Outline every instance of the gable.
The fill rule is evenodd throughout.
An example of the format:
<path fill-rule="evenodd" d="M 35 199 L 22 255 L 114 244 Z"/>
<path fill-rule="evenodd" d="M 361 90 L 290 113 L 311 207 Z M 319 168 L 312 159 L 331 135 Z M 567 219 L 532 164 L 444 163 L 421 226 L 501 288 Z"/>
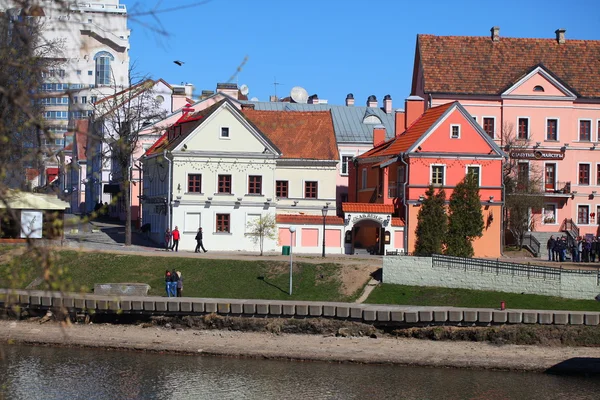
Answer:
<path fill-rule="evenodd" d="M 477 154 L 487 155 L 492 151 L 497 153 L 497 149 L 485 138 L 485 134 L 472 119 L 471 117 L 462 112 L 458 106 L 452 109 L 432 127 L 426 135 L 412 147 L 412 152 L 427 153 L 427 152 L 438 153 Z M 451 137 L 451 130 L 453 126 L 458 128 L 460 134 L 458 138 Z"/>
<path fill-rule="evenodd" d="M 265 153 L 265 149 L 271 154 L 279 152 L 265 137 L 250 126 L 244 118 L 238 113 L 233 111 L 234 107 L 225 103 L 212 113 L 200 124 L 195 127 L 183 141 L 176 146 L 175 151 L 202 152 L 237 153 Z M 227 129 L 227 134 L 226 136 L 222 130 Z"/>
<path fill-rule="evenodd" d="M 574 99 L 575 95 L 568 90 L 568 89 L 540 67 L 538 67 L 517 82 L 504 92 L 502 96 L 525 96 L 548 97 L 556 98 L 557 97 L 561 97 L 567 99 Z"/>

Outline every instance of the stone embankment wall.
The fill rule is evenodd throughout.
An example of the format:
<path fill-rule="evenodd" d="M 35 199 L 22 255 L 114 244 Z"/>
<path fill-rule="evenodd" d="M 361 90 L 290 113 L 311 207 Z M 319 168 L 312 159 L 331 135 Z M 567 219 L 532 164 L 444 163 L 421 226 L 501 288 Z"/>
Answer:
<path fill-rule="evenodd" d="M 157 315 L 177 316 L 215 314 L 226 316 L 267 318 L 333 318 L 367 323 L 382 326 L 399 326 L 456 325 L 463 326 L 504 324 L 522 324 L 586 325 L 595 326 L 600 325 L 600 312 L 590 312 L 481 309 L 392 305 L 380 305 L 345 303 L 269 300 L 219 299 L 200 298 L 130 297 L 107 296 L 87 294 L 0 289 L 0 309 L 14 309 L 16 305 L 22 310 L 66 310 L 71 313 Z"/>
<path fill-rule="evenodd" d="M 440 265 L 433 267 L 432 257 L 394 256 L 385 256 L 383 262 L 383 282 L 387 283 L 417 286 L 425 286 L 497 291 L 555 296 L 574 299 L 585 299 L 594 300 L 600 293 L 600 287 L 598 283 L 598 275 L 594 273 L 587 275 L 563 272 L 553 278 L 549 277 L 514 275 L 507 273 L 499 273 L 484 269 L 480 271 L 469 269 L 444 268 Z"/>

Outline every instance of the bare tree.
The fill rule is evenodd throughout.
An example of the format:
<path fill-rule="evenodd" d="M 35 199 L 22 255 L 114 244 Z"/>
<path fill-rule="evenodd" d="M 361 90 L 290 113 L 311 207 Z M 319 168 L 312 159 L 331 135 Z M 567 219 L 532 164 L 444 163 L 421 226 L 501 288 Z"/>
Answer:
<path fill-rule="evenodd" d="M 136 79 L 134 74 L 130 71 L 130 86 L 120 91 L 116 84 L 113 89 L 114 93 L 97 102 L 94 106 L 93 128 L 92 139 L 96 143 L 92 146 L 100 149 L 102 159 L 112 162 L 112 180 L 118 182 L 120 186 L 120 199 L 125 207 L 125 245 L 131 245 L 132 241 L 131 189 L 132 175 L 136 154 L 141 155 L 139 146 L 140 132 L 147 130 L 146 127 L 164 118 L 166 114 L 166 110 L 160 107 L 160 103 L 156 100 L 157 96 L 154 90 L 156 81 L 146 78 Z"/>
<path fill-rule="evenodd" d="M 260 253 L 261 257 L 263 254 L 264 246 L 264 242 L 265 238 L 276 240 L 276 232 L 277 228 L 276 219 L 274 214 L 267 214 L 256 219 L 249 221 L 247 225 L 248 233 L 251 237 L 254 243 L 259 245 Z"/>
<path fill-rule="evenodd" d="M 540 166 L 535 162 L 527 162 L 515 157 L 511 157 L 503 164 L 503 180 L 505 188 L 505 226 L 513 236 L 521 249 L 526 231 L 534 230 L 536 223 L 532 216 L 532 211 L 540 210 L 543 206 L 543 176 Z M 513 123 L 505 123 L 502 127 L 502 143 L 508 152 L 515 154 L 533 148 L 530 139 L 517 138 Z"/>

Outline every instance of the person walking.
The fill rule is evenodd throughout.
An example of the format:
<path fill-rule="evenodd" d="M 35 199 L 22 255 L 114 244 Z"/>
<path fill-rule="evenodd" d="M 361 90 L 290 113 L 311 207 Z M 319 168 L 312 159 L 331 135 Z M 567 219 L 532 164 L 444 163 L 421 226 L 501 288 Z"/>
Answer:
<path fill-rule="evenodd" d="M 171 292 L 171 274 L 169 270 L 167 269 L 165 273 L 165 288 L 167 296 L 168 297 L 172 297 L 170 296 Z"/>
<path fill-rule="evenodd" d="M 553 236 L 551 236 L 548 241 L 547 244 L 548 257 L 548 261 L 554 261 L 554 252 L 555 240 Z"/>
<path fill-rule="evenodd" d="M 178 245 L 180 238 L 180 233 L 178 229 L 178 226 L 176 226 L 172 233 L 173 243 L 171 249 L 173 251 L 178 252 Z"/>
<path fill-rule="evenodd" d="M 182 297 L 183 283 L 183 279 L 180 271 L 176 271 L 177 279 L 178 277 L 177 283 L 177 287 L 176 291 L 177 297 Z"/>
<path fill-rule="evenodd" d="M 172 235 L 172 234 L 169 228 L 167 228 L 165 232 L 165 236 L 164 241 L 165 239 L 165 250 L 169 252 Z"/>
<path fill-rule="evenodd" d="M 203 235 L 202 228 L 200 227 L 195 238 L 196 242 L 197 240 L 197 245 L 195 249 L 195 253 L 199 253 L 200 251 L 200 247 L 206 254 L 207 250 L 204 248 L 203 243 Z"/>
<path fill-rule="evenodd" d="M 177 287 L 178 277 L 175 269 L 173 269 L 170 273 L 171 284 L 170 289 L 170 296 L 168 297 L 177 297 Z"/>

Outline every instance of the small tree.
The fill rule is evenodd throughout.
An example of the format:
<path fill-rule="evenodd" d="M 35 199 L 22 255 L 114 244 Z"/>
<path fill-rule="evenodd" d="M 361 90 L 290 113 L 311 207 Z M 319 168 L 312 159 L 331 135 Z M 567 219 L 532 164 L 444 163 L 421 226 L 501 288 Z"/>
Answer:
<path fill-rule="evenodd" d="M 277 238 L 276 233 L 277 226 L 276 219 L 274 214 L 268 214 L 266 215 L 262 215 L 257 219 L 249 221 L 247 225 L 248 233 L 251 237 L 255 245 L 258 243 L 261 257 L 263 255 L 264 245 L 264 239 L 266 238 L 274 240 Z"/>
<path fill-rule="evenodd" d="M 419 211 L 417 218 L 415 253 L 419 255 L 441 254 L 442 250 L 442 246 L 447 229 L 447 217 L 445 209 L 445 202 L 446 198 L 445 191 L 441 188 L 436 194 L 432 185 L 430 185 L 426 193 L 426 197 Z"/>
<path fill-rule="evenodd" d="M 510 158 L 503 163 L 503 181 L 505 189 L 505 204 L 504 227 L 509 230 L 519 247 L 522 247 L 525 233 L 533 228 L 531 210 L 541 210 L 544 200 L 542 188 L 543 184 L 543 175 L 537 162 L 521 163 L 519 159 Z M 507 122 L 502 128 L 502 141 L 507 151 L 524 151 L 531 148 L 530 139 L 518 139 L 515 133 L 513 124 Z"/>
<path fill-rule="evenodd" d="M 481 206 L 477 178 L 470 172 L 455 188 L 450 198 L 449 203 L 448 231 L 446 238 L 446 254 L 449 255 L 463 257 L 472 257 L 474 253 L 472 243 L 475 238 L 482 236 L 484 226 L 483 215 L 481 210 Z"/>

